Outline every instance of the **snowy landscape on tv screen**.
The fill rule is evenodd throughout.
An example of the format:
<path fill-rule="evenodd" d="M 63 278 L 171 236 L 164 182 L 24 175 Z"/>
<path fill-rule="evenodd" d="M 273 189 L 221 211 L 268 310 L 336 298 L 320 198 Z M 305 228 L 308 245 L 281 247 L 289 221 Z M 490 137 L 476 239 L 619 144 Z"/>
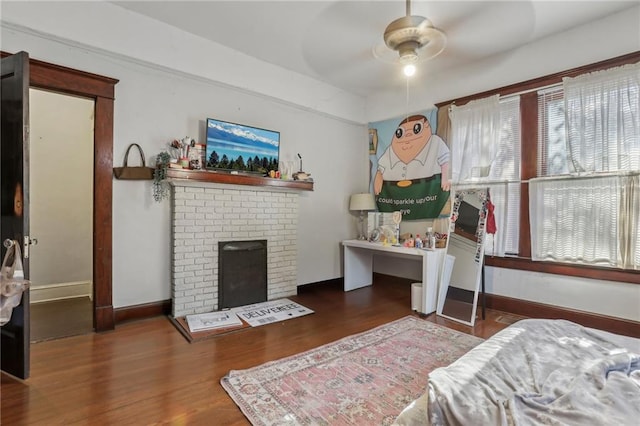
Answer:
<path fill-rule="evenodd" d="M 280 136 L 279 132 L 213 119 L 207 119 L 206 142 L 207 169 L 236 170 L 246 172 L 265 173 L 270 170 L 278 170 L 279 142 Z"/>

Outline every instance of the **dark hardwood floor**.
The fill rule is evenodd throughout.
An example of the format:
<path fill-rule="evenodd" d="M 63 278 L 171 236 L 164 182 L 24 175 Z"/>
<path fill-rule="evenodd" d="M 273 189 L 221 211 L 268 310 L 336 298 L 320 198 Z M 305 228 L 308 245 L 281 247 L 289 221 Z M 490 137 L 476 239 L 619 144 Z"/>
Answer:
<path fill-rule="evenodd" d="M 36 303 L 32 303 L 30 307 L 30 314 L 31 318 L 30 329 L 30 339 L 32 343 L 65 337 L 91 333 L 93 330 L 93 301 L 88 297 L 75 298 L 53 301 Z"/>
<path fill-rule="evenodd" d="M 314 310 L 314 314 L 279 323 L 245 329 L 189 344 L 165 316 L 122 324 L 113 331 L 99 334 L 94 333 L 31 344 L 31 377 L 23 382 L 3 373 L 1 384 L 1 423 L 9 425 L 109 425 L 113 424 L 230 425 L 248 425 L 247 420 L 219 384 L 221 378 L 232 369 L 244 369 L 310 349 L 414 313 L 410 309 L 410 281 L 377 275 L 373 286 L 345 293 L 341 287 L 327 284 L 301 287 L 292 299 Z M 486 320 L 478 321 L 473 328 L 431 315 L 426 320 L 485 338 L 506 327 L 515 317 L 501 312 L 488 310 Z"/>

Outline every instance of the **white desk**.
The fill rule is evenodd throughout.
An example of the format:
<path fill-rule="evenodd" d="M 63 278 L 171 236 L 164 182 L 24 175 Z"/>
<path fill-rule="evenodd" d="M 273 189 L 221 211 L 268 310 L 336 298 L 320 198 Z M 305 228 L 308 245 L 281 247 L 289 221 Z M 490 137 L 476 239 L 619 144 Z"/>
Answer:
<path fill-rule="evenodd" d="M 342 242 L 344 249 L 344 292 L 372 285 L 373 279 L 373 261 L 374 255 L 379 255 L 413 259 L 422 261 L 422 314 L 429 314 L 435 311 L 442 263 L 446 249 L 427 250 L 403 247 L 385 246 L 381 243 L 376 243 L 360 240 L 347 240 Z"/>

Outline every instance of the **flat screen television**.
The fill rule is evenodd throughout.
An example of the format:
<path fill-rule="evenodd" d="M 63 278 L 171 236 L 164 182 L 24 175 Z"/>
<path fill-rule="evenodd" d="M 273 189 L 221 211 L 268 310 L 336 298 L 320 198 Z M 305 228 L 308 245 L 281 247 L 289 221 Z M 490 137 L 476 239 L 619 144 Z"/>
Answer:
<path fill-rule="evenodd" d="M 244 173 L 257 173 L 264 174 L 271 170 L 278 170 L 280 132 L 268 130 L 215 119 L 209 117 L 206 122 L 206 168 L 212 170 L 234 171 Z"/>

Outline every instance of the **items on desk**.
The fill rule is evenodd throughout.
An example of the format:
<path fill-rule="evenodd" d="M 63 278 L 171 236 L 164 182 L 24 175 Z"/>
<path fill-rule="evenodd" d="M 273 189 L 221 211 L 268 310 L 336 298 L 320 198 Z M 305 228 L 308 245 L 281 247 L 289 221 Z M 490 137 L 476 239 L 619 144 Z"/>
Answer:
<path fill-rule="evenodd" d="M 399 236 L 400 240 L 401 241 L 403 242 L 413 237 L 412 234 L 407 232 L 408 233 L 404 233 Z"/>
<path fill-rule="evenodd" d="M 436 231 L 436 248 L 445 248 L 447 245 L 448 234 L 444 233 L 437 233 Z"/>
<path fill-rule="evenodd" d="M 394 231 L 391 227 L 387 225 L 383 225 L 376 228 L 371 231 L 369 235 L 369 242 L 380 242 L 384 244 L 382 245 L 387 245 L 396 244 L 397 242 Z"/>
<path fill-rule="evenodd" d="M 429 227 L 427 231 L 426 237 L 425 239 L 426 241 L 425 248 L 428 249 L 432 250 L 436 248 L 436 237 L 432 227 Z"/>
<path fill-rule="evenodd" d="M 392 214 L 392 220 L 395 225 L 395 243 L 392 245 L 396 246 L 395 245 L 399 246 L 400 236 L 400 224 L 402 220 L 402 213 L 399 211 L 394 211 Z"/>

